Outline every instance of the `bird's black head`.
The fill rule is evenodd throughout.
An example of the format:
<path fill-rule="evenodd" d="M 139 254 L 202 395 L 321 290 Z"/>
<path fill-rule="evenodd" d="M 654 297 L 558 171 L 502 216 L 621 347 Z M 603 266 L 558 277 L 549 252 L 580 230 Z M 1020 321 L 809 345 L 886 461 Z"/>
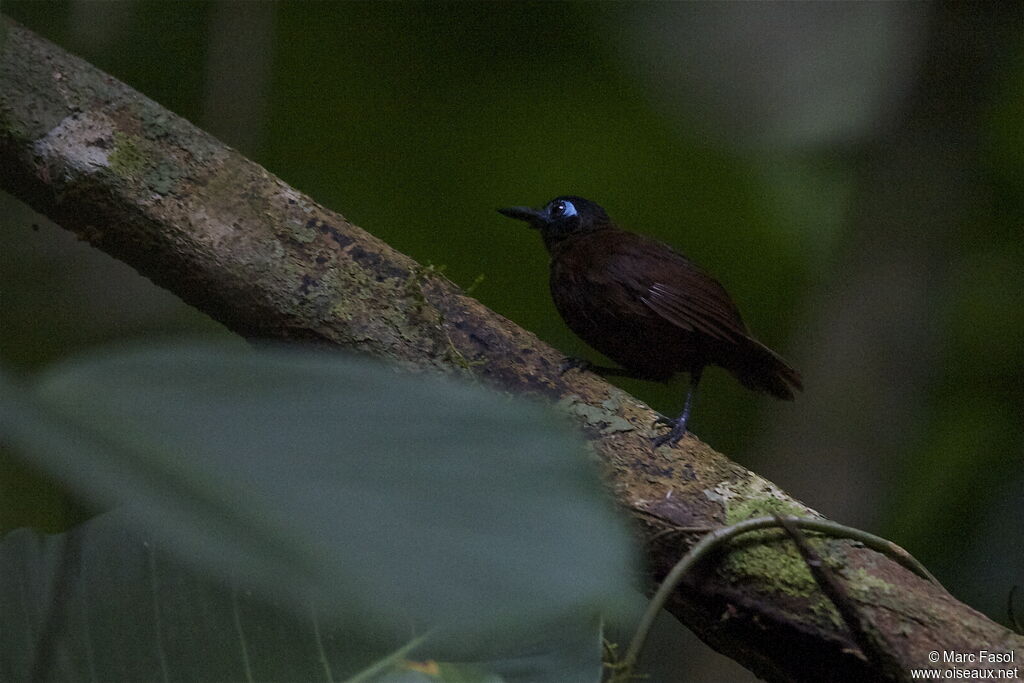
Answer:
<path fill-rule="evenodd" d="M 526 221 L 532 227 L 540 231 L 548 250 L 561 240 L 574 235 L 597 231 L 611 226 L 611 221 L 604 209 L 594 202 L 578 196 L 567 195 L 554 198 L 540 210 L 527 207 L 514 207 L 498 209 L 500 213 L 511 218 Z"/>

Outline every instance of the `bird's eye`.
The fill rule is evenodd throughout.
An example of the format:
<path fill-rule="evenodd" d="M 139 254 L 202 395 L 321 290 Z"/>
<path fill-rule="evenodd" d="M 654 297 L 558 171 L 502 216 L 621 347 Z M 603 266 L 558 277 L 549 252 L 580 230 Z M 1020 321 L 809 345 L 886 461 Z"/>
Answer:
<path fill-rule="evenodd" d="M 553 218 L 564 217 L 569 217 L 577 215 L 577 211 L 572 202 L 566 201 L 557 201 L 552 204 L 550 210 L 550 214 Z"/>

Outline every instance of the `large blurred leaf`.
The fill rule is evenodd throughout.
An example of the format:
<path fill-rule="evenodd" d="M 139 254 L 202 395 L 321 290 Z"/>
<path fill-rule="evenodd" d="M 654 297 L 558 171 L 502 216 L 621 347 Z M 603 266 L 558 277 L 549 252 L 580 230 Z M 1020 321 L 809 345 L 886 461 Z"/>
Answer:
<path fill-rule="evenodd" d="M 126 509 L 105 513 L 65 534 L 45 535 L 25 529 L 9 533 L 0 545 L 0 631 L 0 681 L 147 681 L 151 680 L 208 681 L 301 681 L 338 680 L 361 670 L 361 681 L 440 681 L 466 683 L 597 681 L 600 673 L 600 630 L 594 620 L 573 619 L 538 630 L 531 639 L 515 639 L 504 647 L 516 655 L 473 665 L 407 661 L 429 648 L 429 637 L 419 637 L 386 658 L 382 643 L 365 636 L 359 614 L 327 616 L 313 604 L 300 617 L 263 597 L 191 571 L 156 543 L 130 531 L 130 511 Z"/>
<path fill-rule="evenodd" d="M 4 635 L 0 649 L 0 681 L 233 681 L 237 680 L 298 681 L 327 680 L 326 671 L 344 675 L 366 664 L 375 654 L 365 643 L 353 642 L 354 625 L 329 627 L 313 617 L 312 604 L 303 619 L 246 592 L 188 571 L 159 545 L 128 531 L 126 510 L 103 514 L 65 534 L 46 536 L 24 529 L 9 533 L 0 546 L 0 630 Z"/>
<path fill-rule="evenodd" d="M 327 629 L 352 620 L 380 646 L 394 647 L 430 629 L 430 658 L 471 660 L 515 657 L 514 636 L 566 618 L 585 625 L 600 611 L 616 612 L 625 602 L 634 567 L 627 532 L 602 491 L 593 468 L 569 433 L 543 408 L 449 380 L 405 375 L 372 363 L 335 354 L 276 350 L 244 355 L 203 345 L 135 351 L 72 363 L 53 371 L 31 396 L 7 384 L 0 387 L 0 430 L 37 464 L 100 502 L 131 505 L 133 526 L 174 558 L 281 604 L 297 619 L 306 619 L 313 604 Z"/>

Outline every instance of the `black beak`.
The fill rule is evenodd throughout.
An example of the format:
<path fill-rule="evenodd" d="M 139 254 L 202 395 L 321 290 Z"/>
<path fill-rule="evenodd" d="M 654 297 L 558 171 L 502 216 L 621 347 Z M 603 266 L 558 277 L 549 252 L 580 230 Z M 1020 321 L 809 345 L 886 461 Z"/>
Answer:
<path fill-rule="evenodd" d="M 543 213 L 537 210 L 527 207 L 517 206 L 519 207 L 500 208 L 496 210 L 507 217 L 528 222 L 533 228 L 539 228 L 544 221 Z"/>

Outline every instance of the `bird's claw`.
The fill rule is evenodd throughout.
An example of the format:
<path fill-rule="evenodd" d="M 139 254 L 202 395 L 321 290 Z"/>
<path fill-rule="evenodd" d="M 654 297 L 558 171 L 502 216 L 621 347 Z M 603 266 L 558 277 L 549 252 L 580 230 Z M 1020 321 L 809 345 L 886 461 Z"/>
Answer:
<path fill-rule="evenodd" d="M 671 427 L 670 431 L 652 438 L 652 444 L 656 449 L 664 445 L 675 446 L 688 432 L 686 427 L 686 423 L 678 419 L 673 419 L 659 414 L 655 421 L 654 425 L 665 425 Z"/>
<path fill-rule="evenodd" d="M 560 366 L 559 371 L 560 375 L 563 375 L 570 370 L 577 369 L 581 371 L 586 371 L 591 369 L 592 365 L 590 361 L 584 359 L 573 357 L 566 357 Z"/>

